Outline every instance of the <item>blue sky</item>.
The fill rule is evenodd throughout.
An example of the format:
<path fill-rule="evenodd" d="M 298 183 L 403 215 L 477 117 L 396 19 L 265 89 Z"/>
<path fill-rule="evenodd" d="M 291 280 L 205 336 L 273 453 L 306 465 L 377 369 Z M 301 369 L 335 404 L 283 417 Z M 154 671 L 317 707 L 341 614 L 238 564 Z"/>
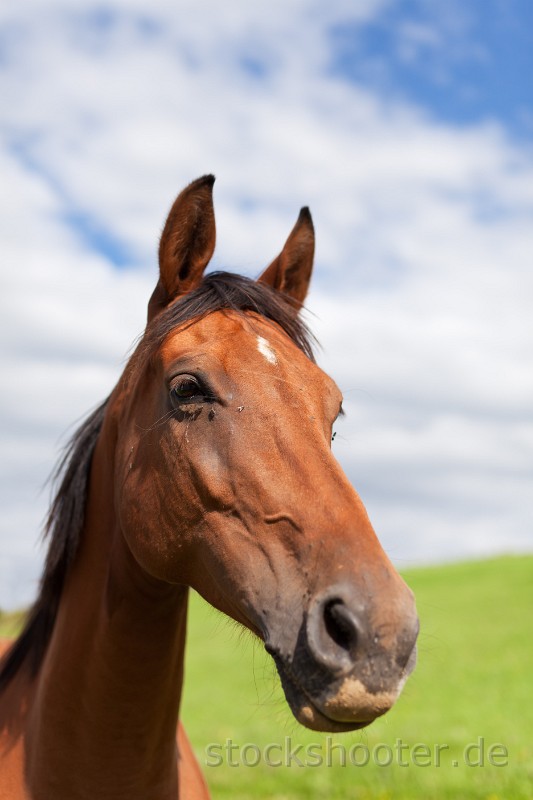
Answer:
<path fill-rule="evenodd" d="M 506 135 L 530 144 L 533 133 L 533 6 L 526 0 L 479 0 L 436 2 L 424 0 L 395 0 L 376 4 L 376 10 L 366 18 L 352 17 L 340 3 L 338 21 L 324 22 L 322 33 L 326 52 L 319 68 L 324 74 L 370 92 L 386 106 L 403 104 L 436 121 L 466 128 L 486 124 L 497 124 Z M 169 39 L 156 9 L 154 15 L 147 9 L 129 14 L 125 8 L 97 2 L 64 14 L 65 27 L 72 44 L 91 54 L 95 60 L 113 51 L 126 27 L 133 28 L 140 48 Z M 119 268 L 138 263 L 135 251 L 102 220 L 91 216 L 89 210 L 78 207 L 65 186 L 56 185 L 56 192 L 64 192 L 64 219 L 87 245 L 100 252 Z M 221 58 L 234 62 L 232 71 L 252 80 L 258 93 L 268 93 L 271 75 L 282 76 L 285 61 L 275 59 L 267 36 L 248 45 L 230 38 L 217 44 Z M 176 58 L 188 63 L 192 69 L 202 69 L 204 58 L 184 36 L 172 43 Z M 15 144 L 23 154 L 24 143 L 16 140 Z M 46 165 L 34 163 L 34 168 L 46 171 Z M 15 29 L 14 40 L 20 35 Z"/>
<path fill-rule="evenodd" d="M 318 21 L 324 52 L 321 59 L 310 61 L 312 80 L 316 72 L 370 93 L 385 106 L 402 104 L 435 121 L 468 128 L 482 124 L 498 124 L 505 135 L 530 144 L 533 133 L 533 8 L 527 0 L 478 0 L 435 2 L 424 0 L 379 0 L 360 3 L 362 13 L 352 13 L 360 4 L 332 3 L 333 13 Z M 57 16 L 69 47 L 88 54 L 95 64 L 123 45 L 124 31 L 133 36 L 141 54 L 159 42 L 174 49 L 174 58 L 201 72 L 208 61 L 220 60 L 243 80 L 250 79 L 259 94 L 269 94 L 274 75 L 282 79 L 286 58 L 277 59 L 272 40 L 255 32 L 253 14 L 248 14 L 252 35 L 248 42 L 231 28 L 228 36 L 215 37 L 214 56 L 196 49 L 195 42 L 165 28 L 163 4 L 156 4 L 153 9 L 102 2 L 86 2 L 73 9 L 57 3 Z M 35 153 L 43 132 L 30 126 L 11 133 L 12 150 L 33 169 L 42 173 L 63 198 L 63 219 L 85 243 L 120 268 L 139 263 L 135 250 L 106 223 L 78 205 L 58 175 Z M 24 51 L 30 44 L 23 15 L 6 20 L 0 35 L 0 63 L 6 73 L 20 67 Z M 318 16 L 316 2 L 302 3 L 302 10 Z M 235 1 L 231 6 L 237 15 L 244 4 Z M 89 127 L 99 121 L 88 116 L 86 122 Z"/>
<path fill-rule="evenodd" d="M 531 52 L 532 10 L 525 0 L 420 2 L 376 0 L 272 0 L 268 5 L 235 0 L 127 1 L 30 0 L 0 6 L 0 198 L 2 235 L 0 239 L 0 367 L 5 380 L 0 409 L 0 607 L 30 602 L 43 560 L 37 537 L 48 500 L 42 488 L 69 425 L 106 396 L 123 368 L 125 355 L 144 325 L 146 303 L 155 282 L 157 239 L 170 204 L 181 187 L 202 173 L 216 173 L 217 249 L 211 266 L 257 275 L 279 250 L 303 205 L 311 207 L 317 233 L 316 269 L 309 304 L 311 324 L 323 346 L 319 360 L 344 391 L 347 417 L 339 425 L 334 450 L 361 494 L 384 546 L 399 565 L 533 548 L 531 487 L 533 455 L 531 339 L 533 173 Z"/>
<path fill-rule="evenodd" d="M 371 86 L 382 97 L 403 98 L 419 106 L 437 119 L 464 125 L 497 120 L 512 135 L 531 139 L 533 131 L 533 5 L 527 0 L 506 0 L 431 2 L 420 0 L 399 0 L 386 5 L 381 14 L 364 25 L 340 23 L 331 30 L 334 50 L 330 68 L 344 79 Z"/>

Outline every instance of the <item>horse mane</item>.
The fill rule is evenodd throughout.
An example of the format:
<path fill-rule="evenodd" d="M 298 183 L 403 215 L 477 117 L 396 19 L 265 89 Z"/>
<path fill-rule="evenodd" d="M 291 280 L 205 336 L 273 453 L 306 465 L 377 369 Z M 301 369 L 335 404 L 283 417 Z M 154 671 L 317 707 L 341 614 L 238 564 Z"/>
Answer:
<path fill-rule="evenodd" d="M 95 446 L 102 424 L 107 404 L 107 400 L 88 416 L 69 442 L 51 477 L 59 485 L 45 521 L 43 537 L 50 540 L 37 598 L 27 616 L 22 632 L 0 662 L 0 693 L 25 663 L 33 676 L 37 673 L 52 633 L 66 576 L 77 552 L 83 528 L 91 462 Z"/>
<path fill-rule="evenodd" d="M 92 457 L 104 420 L 108 398 L 86 418 L 71 439 L 51 478 L 58 487 L 44 524 L 44 537 L 49 543 L 37 598 L 27 616 L 22 632 L 0 662 L 0 694 L 24 665 L 34 678 L 41 665 L 53 631 L 62 592 L 69 571 L 79 549 L 83 531 Z M 198 320 L 216 311 L 231 310 L 238 313 L 253 312 L 279 325 L 300 349 L 314 362 L 312 337 L 289 298 L 266 285 L 238 275 L 224 272 L 213 272 L 205 276 L 198 288 L 180 297 L 155 317 L 148 327 L 127 368 L 128 373 L 138 373 L 176 327 Z"/>

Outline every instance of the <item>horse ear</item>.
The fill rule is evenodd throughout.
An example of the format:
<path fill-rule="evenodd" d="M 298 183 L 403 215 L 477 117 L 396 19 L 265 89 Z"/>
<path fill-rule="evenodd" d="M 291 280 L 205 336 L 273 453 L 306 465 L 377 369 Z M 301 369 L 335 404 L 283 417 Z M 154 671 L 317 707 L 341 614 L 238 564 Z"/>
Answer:
<path fill-rule="evenodd" d="M 314 227 L 309 209 L 305 206 L 300 212 L 298 219 L 281 252 L 264 271 L 258 280 L 293 298 L 300 306 L 304 302 L 309 286 L 313 265 L 315 242 Z"/>
<path fill-rule="evenodd" d="M 203 273 L 212 256 L 215 246 L 216 232 L 212 193 L 215 176 L 207 175 L 192 182 L 179 194 L 170 211 L 164 227 L 159 246 L 159 257 L 160 277 L 148 306 L 148 322 L 179 295 L 189 292 L 198 286 L 202 279 Z"/>

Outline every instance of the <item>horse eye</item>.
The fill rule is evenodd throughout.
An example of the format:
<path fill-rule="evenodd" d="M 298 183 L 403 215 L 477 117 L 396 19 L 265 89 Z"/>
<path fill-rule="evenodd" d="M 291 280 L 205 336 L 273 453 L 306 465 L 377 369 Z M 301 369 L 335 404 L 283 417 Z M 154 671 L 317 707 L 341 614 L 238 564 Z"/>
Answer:
<path fill-rule="evenodd" d="M 189 375 L 179 375 L 172 383 L 170 387 L 171 396 L 176 400 L 180 401 L 193 399 L 203 395 L 201 387 L 197 379 Z"/>

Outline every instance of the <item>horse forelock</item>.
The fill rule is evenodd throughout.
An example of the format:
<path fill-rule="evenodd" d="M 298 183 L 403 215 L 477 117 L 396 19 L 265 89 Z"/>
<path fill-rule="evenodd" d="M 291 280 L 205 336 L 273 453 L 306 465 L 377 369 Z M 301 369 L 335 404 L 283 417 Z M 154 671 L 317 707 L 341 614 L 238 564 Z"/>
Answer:
<path fill-rule="evenodd" d="M 222 271 L 216 271 L 206 275 L 200 285 L 194 290 L 179 297 L 151 321 L 132 359 L 130 367 L 133 373 L 139 372 L 174 330 L 190 322 L 194 322 L 214 312 L 228 310 L 238 313 L 253 312 L 276 323 L 310 360 L 314 362 L 313 348 L 315 340 L 308 328 L 298 315 L 299 308 L 295 307 L 290 298 L 267 285 L 239 275 Z"/>

